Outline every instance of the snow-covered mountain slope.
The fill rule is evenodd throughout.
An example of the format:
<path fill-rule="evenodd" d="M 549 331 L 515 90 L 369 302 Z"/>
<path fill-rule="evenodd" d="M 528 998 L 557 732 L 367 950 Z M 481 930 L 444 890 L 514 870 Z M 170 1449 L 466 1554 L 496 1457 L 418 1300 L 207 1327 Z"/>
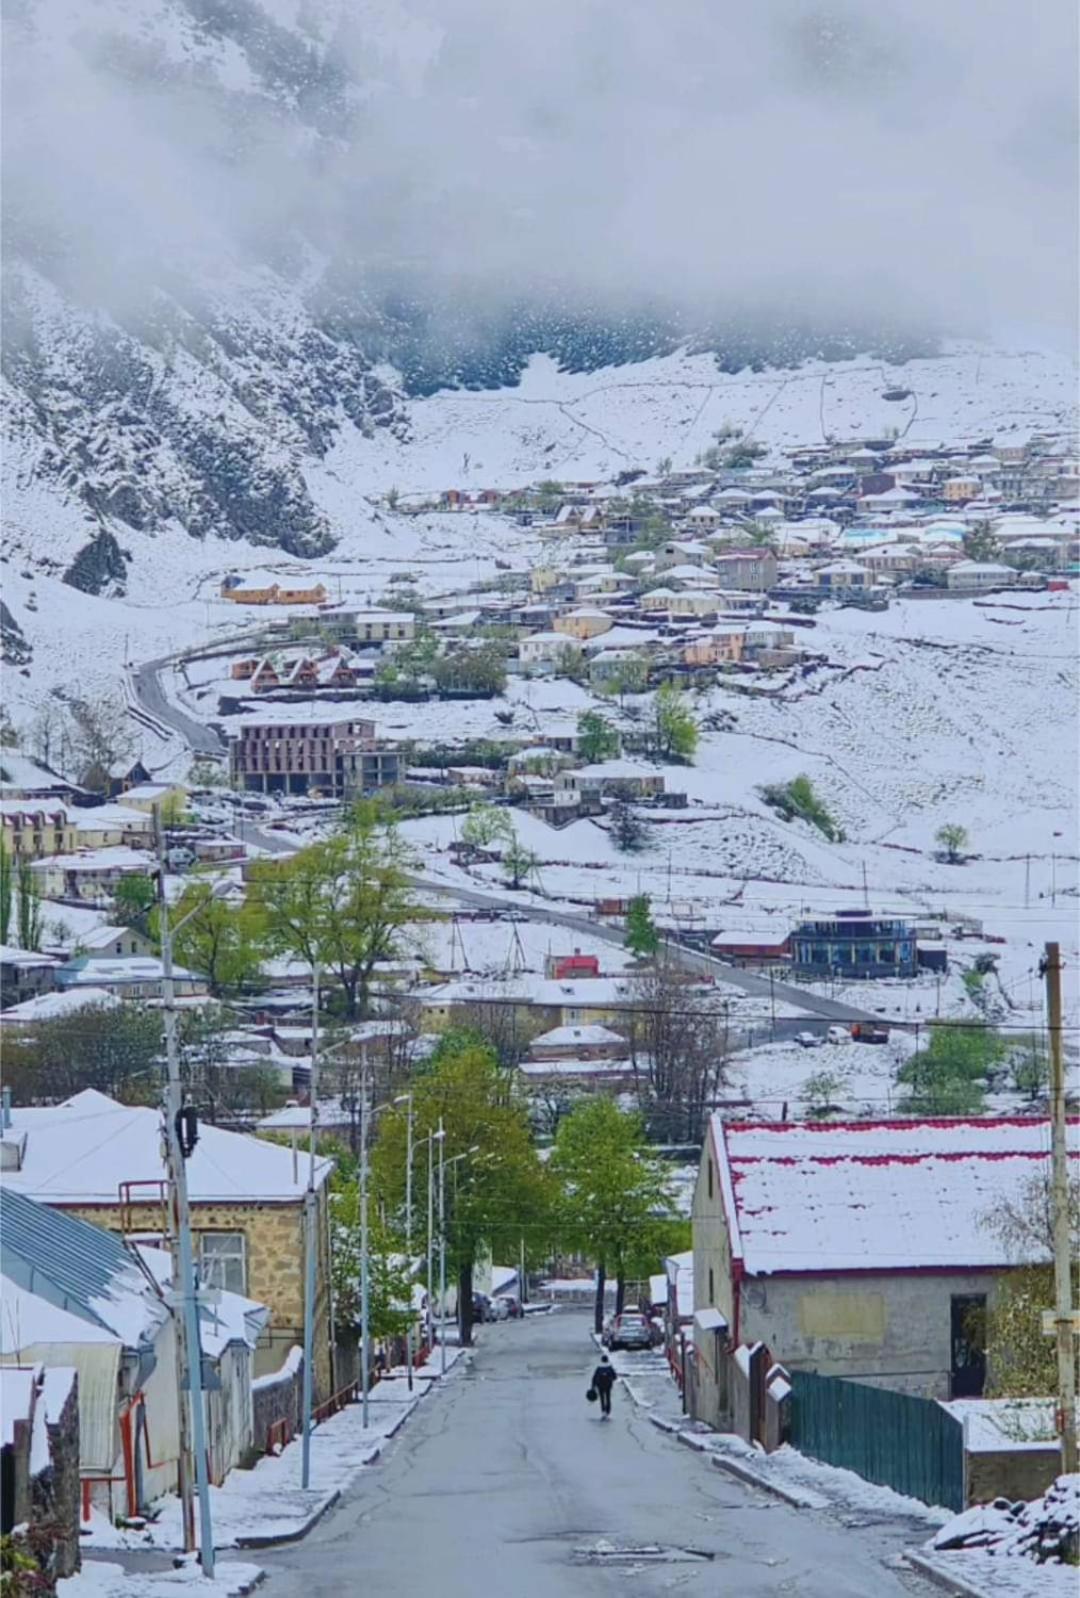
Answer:
<path fill-rule="evenodd" d="M 629 240 L 679 248 L 674 263 L 622 249 L 619 293 L 610 287 L 624 221 L 613 172 L 601 164 L 612 132 L 621 132 L 627 161 L 672 100 L 688 114 L 707 87 L 686 72 L 686 45 L 714 51 L 713 29 L 694 34 L 695 9 L 606 42 L 612 66 L 632 81 L 648 59 L 656 108 L 639 97 L 635 118 L 603 130 L 587 120 L 598 86 L 575 56 L 552 105 L 543 32 L 522 18 L 402 0 L 192 0 L 18 0 L 6 19 L 5 352 L 7 513 L 33 567 L 91 592 L 120 593 L 144 558 L 158 568 L 167 542 L 231 540 L 307 558 L 365 541 L 364 493 L 470 477 L 502 480 L 555 470 L 593 477 L 661 452 L 687 456 L 727 417 L 773 439 L 872 429 L 887 371 L 881 361 L 935 348 L 911 306 L 906 331 L 884 287 L 877 309 L 823 296 L 826 263 L 812 294 L 777 294 L 776 304 L 813 304 L 802 315 L 764 311 L 729 262 L 770 251 L 770 167 L 747 182 L 741 207 L 759 220 L 734 252 L 706 233 L 707 214 L 680 206 L 669 176 L 641 167 Z M 1055 364 L 1021 357 L 999 367 L 972 354 L 938 365 L 915 362 L 917 400 L 887 421 L 929 434 L 1004 426 L 1020 414 L 1048 420 L 1066 402 L 1069 380 Z M 806 71 L 835 111 L 841 68 L 864 71 L 893 45 L 862 36 L 853 19 L 828 34 L 837 59 L 818 60 L 816 39 L 773 16 L 754 23 L 745 48 L 804 95 Z M 695 312 L 655 296 L 658 270 L 696 288 L 713 244 L 722 305 Z M 841 177 L 852 130 L 839 123 L 829 159 Z M 488 70 L 488 48 L 514 57 L 513 78 Z M 857 230 L 842 243 L 849 273 L 866 252 Z M 816 357 L 851 357 L 868 349 L 881 355 L 831 369 Z M 677 230 L 648 221 L 670 204 L 680 212 Z M 831 187 L 815 203 L 828 224 Z"/>

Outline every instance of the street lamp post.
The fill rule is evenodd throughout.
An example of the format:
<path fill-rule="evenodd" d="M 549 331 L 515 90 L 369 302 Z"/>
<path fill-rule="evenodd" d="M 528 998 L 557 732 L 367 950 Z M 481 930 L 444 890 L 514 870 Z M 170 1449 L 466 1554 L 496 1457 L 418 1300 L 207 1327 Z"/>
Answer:
<path fill-rule="evenodd" d="M 414 1104 L 413 1095 L 410 1091 L 394 1102 L 404 1102 L 407 1106 L 406 1204 L 406 1255 L 410 1297 L 409 1316 L 406 1327 L 406 1357 L 408 1390 L 412 1392 L 414 1383 L 412 1337 L 412 1177 L 414 1122 Z"/>
<path fill-rule="evenodd" d="M 305 1239 L 305 1273 L 302 1396 L 302 1440 L 301 1485 L 306 1490 L 310 1484 L 310 1456 L 313 1421 L 314 1304 L 317 1275 L 316 1270 L 317 1230 L 316 1226 L 317 1200 L 315 1183 L 318 1099 L 318 1081 L 319 967 L 317 959 L 313 964 L 312 1042 L 309 1084 L 309 1173 L 304 1205 Z"/>

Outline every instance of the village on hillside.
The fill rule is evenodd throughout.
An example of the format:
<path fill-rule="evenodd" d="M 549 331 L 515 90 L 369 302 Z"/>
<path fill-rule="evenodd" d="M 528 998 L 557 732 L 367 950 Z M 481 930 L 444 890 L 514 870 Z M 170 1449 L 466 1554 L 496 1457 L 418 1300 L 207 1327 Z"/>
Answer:
<path fill-rule="evenodd" d="M 1067 1105 L 1073 1166 L 1079 1079 L 1074 796 L 1060 755 L 1072 733 L 1046 706 L 1054 675 L 1074 670 L 1080 479 L 1072 440 L 1048 435 L 907 448 L 899 437 L 773 453 L 727 428 L 693 469 L 627 469 L 615 480 L 385 495 L 386 516 L 505 525 L 507 553 L 438 586 L 402 562 L 354 581 L 314 566 L 220 574 L 207 638 L 129 673 L 126 705 L 55 700 L 23 727 L 5 723 L 0 758 L 0 985 L 4 1443 L 19 1518 L 48 1525 L 51 1572 L 68 1576 L 84 1549 L 192 1549 L 196 1491 L 173 1369 L 200 1344 L 207 1470 L 219 1547 L 302 1535 L 472 1344 L 474 1326 L 594 1302 L 596 1333 L 657 1419 L 771 1491 L 859 1510 L 861 1490 L 931 1517 L 1004 1496 L 1066 1548 L 1052 1343 L 1034 1322 L 1053 1299 L 1048 1247 L 1034 1220 L 1050 1167 L 1048 1117 Z M 181 1332 L 176 1181 L 183 1163 L 196 1279 L 194 1320 Z M 1044 945 L 1065 952 L 1059 1083 L 1046 1016 Z M 621 1221 L 567 1219 L 600 1176 L 621 1183 Z M 971 1558 L 962 1514 L 927 1560 Z M 162 1138 L 162 1082 L 178 1110 Z M 309 1476 L 303 1440 L 326 1443 Z M 154 760 L 179 737 L 188 755 Z"/>

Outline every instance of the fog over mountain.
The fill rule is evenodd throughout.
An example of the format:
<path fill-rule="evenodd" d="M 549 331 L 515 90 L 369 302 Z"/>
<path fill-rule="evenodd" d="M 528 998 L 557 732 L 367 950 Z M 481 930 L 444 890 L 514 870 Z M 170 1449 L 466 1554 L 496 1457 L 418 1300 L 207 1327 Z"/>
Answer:
<path fill-rule="evenodd" d="M 580 368 L 639 358 L 685 341 L 715 350 L 722 364 L 928 349 L 940 334 L 986 334 L 1035 322 L 1070 340 L 1076 288 L 1075 6 L 1055 0 L 1031 8 L 923 0 L 847 3 L 555 0 L 537 6 L 473 0 L 8 0 L 4 70 L 6 375 L 20 470 L 81 498 L 89 518 L 276 542 L 300 552 L 324 547 L 328 533 L 307 498 L 295 452 L 323 451 L 341 426 L 408 428 L 408 397 L 444 385 L 513 382 L 534 349 Z"/>

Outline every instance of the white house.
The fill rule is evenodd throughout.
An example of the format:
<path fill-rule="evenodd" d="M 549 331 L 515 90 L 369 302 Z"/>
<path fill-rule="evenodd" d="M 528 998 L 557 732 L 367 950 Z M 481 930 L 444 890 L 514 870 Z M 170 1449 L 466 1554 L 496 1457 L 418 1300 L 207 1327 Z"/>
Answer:
<path fill-rule="evenodd" d="M 577 651 L 580 647 L 577 640 L 562 632 L 546 631 L 532 634 L 521 639 L 519 645 L 519 659 L 524 666 L 548 666 L 560 659 L 564 650 Z"/>
<path fill-rule="evenodd" d="M 1017 572 L 1011 567 L 998 563 L 963 560 L 950 565 L 946 574 L 946 584 L 949 589 L 965 592 L 982 592 L 1014 585 L 1017 579 Z"/>

